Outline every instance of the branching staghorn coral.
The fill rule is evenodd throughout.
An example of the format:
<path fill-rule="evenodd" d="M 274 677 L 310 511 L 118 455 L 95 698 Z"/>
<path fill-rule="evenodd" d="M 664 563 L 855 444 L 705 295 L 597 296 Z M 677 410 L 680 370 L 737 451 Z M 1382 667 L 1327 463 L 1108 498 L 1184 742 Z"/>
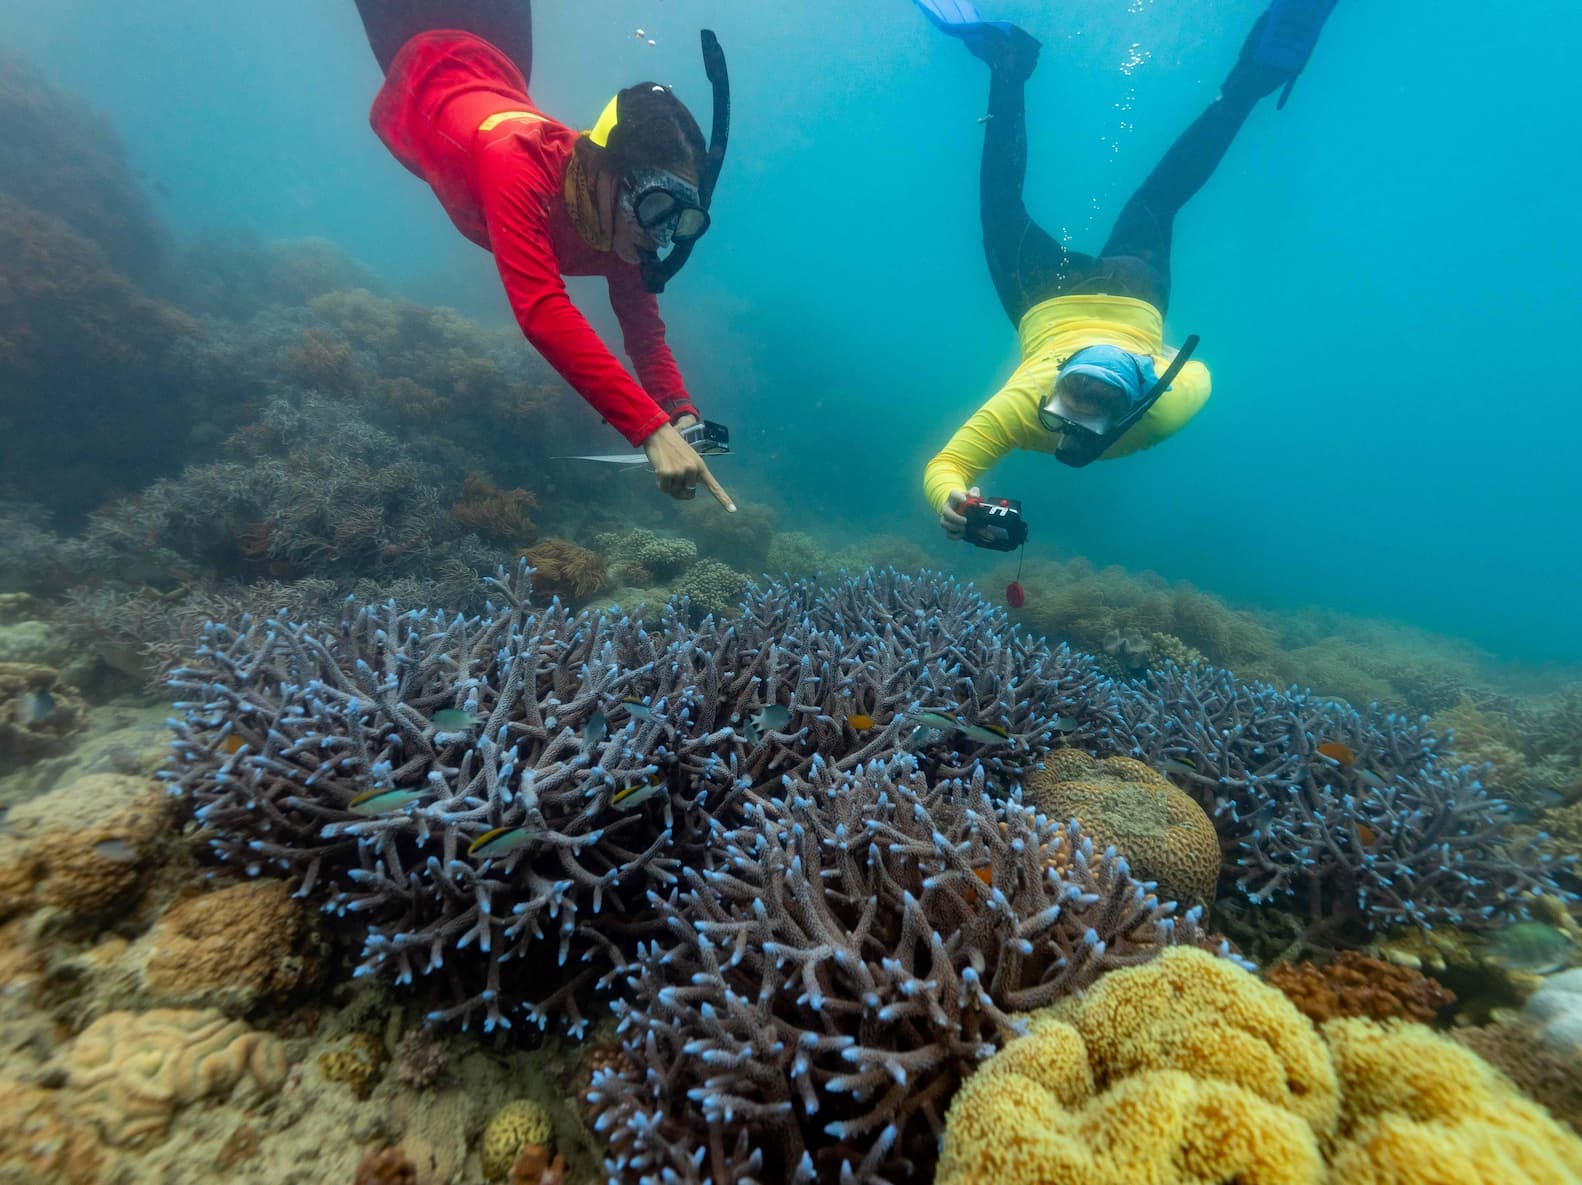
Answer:
<path fill-rule="evenodd" d="M 1087 987 L 1108 969 L 1142 963 L 1175 941 L 1203 942 L 1195 909 L 1180 921 L 1128 875 L 1125 861 L 1033 811 L 989 798 L 981 768 L 971 780 L 928 780 L 915 757 L 902 755 L 839 772 L 816 760 L 805 781 L 787 779 L 780 798 L 752 797 L 738 821 L 711 820 L 710 866 L 687 868 L 684 888 L 652 898 L 667 930 L 626 965 L 627 997 L 615 1005 L 628 1058 L 595 1072 L 589 1098 L 612 1142 L 606 1167 L 612 1181 L 901 1181 L 928 1178 L 943 1129 L 943 1111 L 964 1077 L 1023 1028 L 1015 1015 Z"/>
<path fill-rule="evenodd" d="M 1253 902 L 1288 902 L 1306 921 L 1289 953 L 1332 950 L 1349 927 L 1378 932 L 1397 925 L 1487 927 L 1519 910 L 1522 893 L 1559 893 L 1553 857 L 1512 841 L 1506 823 L 1507 805 L 1482 787 L 1473 769 L 1440 758 L 1440 739 L 1420 721 L 1239 680 L 1227 671 L 1198 664 L 1188 668 L 1168 666 L 1126 689 L 1120 723 L 1106 739 L 1118 751 L 1168 768 L 1211 814 L 1239 872 L 1237 883 Z M 1319 749 L 1337 745 L 1351 756 L 1342 761 Z"/>
<path fill-rule="evenodd" d="M 673 885 L 681 867 L 705 867 L 709 820 L 746 794 L 768 794 L 824 765 L 838 772 L 894 755 L 915 730 L 909 715 L 925 703 L 1003 726 L 1012 740 L 988 751 L 962 737 L 942 736 L 918 755 L 931 776 L 962 776 L 977 765 L 1011 775 L 1053 742 L 1056 718 L 1102 711 L 1108 685 L 1070 659 L 1010 633 L 1004 615 L 952 581 L 869 573 L 828 592 L 809 583 L 752 590 L 738 618 L 694 630 L 675 606 L 652 631 L 627 618 L 532 609 L 525 574 L 497 585 L 503 605 L 475 618 L 355 604 L 331 631 L 272 618 L 210 628 L 194 661 L 171 677 L 182 696 L 173 789 L 191 804 L 220 857 L 259 873 L 268 867 L 300 876 L 301 891 L 364 932 L 361 972 L 430 983 L 440 999 L 433 1018 L 498 1026 L 523 1015 L 542 1025 L 556 1015 L 581 1030 L 578 992 L 656 924 L 646 894 Z M 525 830 L 513 851 L 468 856 L 468 846 L 498 828 Z M 785 725 L 757 730 L 750 722 L 769 703 L 788 708 Z M 854 710 L 883 722 L 863 734 L 845 725 Z M 615 794 L 653 786 L 631 810 L 615 805 Z M 353 800 L 370 792 L 390 796 L 370 807 Z M 435 715 L 467 712 L 473 723 Z M 588 728 L 596 712 L 608 731 Z"/>

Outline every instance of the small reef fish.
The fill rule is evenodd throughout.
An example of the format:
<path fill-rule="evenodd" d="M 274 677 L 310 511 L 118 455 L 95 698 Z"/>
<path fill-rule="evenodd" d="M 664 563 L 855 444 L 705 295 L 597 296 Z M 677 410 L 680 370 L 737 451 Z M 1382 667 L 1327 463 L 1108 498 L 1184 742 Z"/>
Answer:
<path fill-rule="evenodd" d="M 922 727 L 950 732 L 961 731 L 961 724 L 956 716 L 946 711 L 938 709 L 926 709 L 912 714 L 909 718 Z"/>
<path fill-rule="evenodd" d="M 1343 768 L 1349 769 L 1355 762 L 1356 758 L 1354 751 L 1349 747 L 1339 742 L 1327 741 L 1317 745 L 1317 752 L 1322 756 Z"/>
<path fill-rule="evenodd" d="M 221 751 L 228 755 L 233 755 L 240 751 L 243 747 L 245 743 L 240 736 L 233 733 L 225 738 L 222 742 L 220 746 Z"/>
<path fill-rule="evenodd" d="M 756 745 L 765 732 L 782 730 L 790 719 L 790 710 L 786 705 L 772 704 L 762 708 L 750 718 L 744 731 L 750 743 Z"/>
<path fill-rule="evenodd" d="M 995 115 L 991 114 L 986 114 L 978 118 L 977 123 L 980 125 L 984 125 L 993 119 Z"/>
<path fill-rule="evenodd" d="M 1080 722 L 1075 716 L 1060 716 L 1051 722 L 1051 727 L 1058 732 L 1071 732 L 1080 727 Z"/>
<path fill-rule="evenodd" d="M 102 858 L 115 863 L 128 864 L 136 863 L 139 857 L 135 848 L 123 838 L 108 838 L 93 844 L 93 851 Z"/>
<path fill-rule="evenodd" d="M 861 713 L 856 713 L 846 717 L 846 723 L 859 732 L 869 731 L 875 727 L 875 719 L 869 715 Z"/>
<path fill-rule="evenodd" d="M 17 720 L 23 727 L 44 723 L 54 715 L 57 706 L 55 698 L 49 691 L 41 689 L 32 689 L 22 695 L 18 700 Z"/>
<path fill-rule="evenodd" d="M 1489 939 L 1486 949 L 1489 959 L 1506 969 L 1540 975 L 1548 974 L 1567 966 L 1575 945 L 1569 936 L 1552 925 L 1536 921 L 1524 921 L 1504 928 Z"/>
<path fill-rule="evenodd" d="M 982 882 L 984 886 L 993 888 L 992 866 L 984 865 L 973 869 L 974 875 Z M 968 905 L 976 905 L 978 898 L 978 894 L 975 888 L 969 884 L 965 889 L 965 897 Z"/>
<path fill-rule="evenodd" d="M 997 725 L 973 723 L 960 726 L 960 732 L 969 739 L 982 744 L 992 745 L 1009 743 L 1011 738 L 1007 730 Z"/>
<path fill-rule="evenodd" d="M 653 722 L 656 718 L 653 709 L 638 698 L 628 697 L 621 700 L 620 705 L 627 710 L 631 718 L 643 722 Z"/>
<path fill-rule="evenodd" d="M 518 827 L 502 828 L 489 830 L 472 842 L 467 849 L 467 855 L 482 858 L 500 857 L 519 850 L 527 846 L 541 834 L 538 830 Z"/>
<path fill-rule="evenodd" d="M 1385 779 L 1374 771 L 1360 767 L 1353 767 L 1351 771 L 1357 779 L 1367 786 L 1376 789 L 1383 789 L 1386 784 Z"/>
<path fill-rule="evenodd" d="M 354 797 L 346 808 L 356 814 L 367 815 L 374 815 L 405 806 L 422 797 L 422 791 L 410 788 L 369 790 Z"/>
<path fill-rule="evenodd" d="M 615 793 L 611 799 L 611 805 L 617 809 L 624 811 L 633 809 L 663 792 L 667 786 L 664 779 L 656 777 L 647 782 L 623 788 Z"/>
<path fill-rule="evenodd" d="M 469 729 L 481 722 L 481 718 L 474 713 L 459 709 L 442 709 L 432 714 L 431 721 L 438 731 L 460 731 Z"/>
<path fill-rule="evenodd" d="M 1166 772 L 1188 775 L 1198 775 L 1197 765 L 1188 758 L 1163 758 L 1157 763 L 1160 770 Z"/>
<path fill-rule="evenodd" d="M 1378 832 L 1368 825 L 1358 823 L 1356 827 L 1359 838 L 1364 845 L 1371 847 L 1378 843 L 1380 837 Z"/>
<path fill-rule="evenodd" d="M 596 710 L 586 723 L 581 733 L 581 744 L 583 755 L 590 755 L 604 741 L 608 734 L 608 721 L 602 712 Z"/>

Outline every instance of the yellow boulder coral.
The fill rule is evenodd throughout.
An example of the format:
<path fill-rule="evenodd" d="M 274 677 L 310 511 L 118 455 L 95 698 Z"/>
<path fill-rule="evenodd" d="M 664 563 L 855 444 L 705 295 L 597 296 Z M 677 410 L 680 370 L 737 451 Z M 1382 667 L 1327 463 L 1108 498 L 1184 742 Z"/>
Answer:
<path fill-rule="evenodd" d="M 1342 1141 L 1331 1161 L 1334 1179 L 1350 1185 L 1487 1185 L 1519 1180 L 1526 1185 L 1577 1185 L 1582 1182 L 1582 1142 L 1478 1056 L 1423 1026 L 1408 1024 L 1381 1025 L 1363 1020 L 1332 1020 L 1322 1028 L 1343 1088 Z"/>
<path fill-rule="evenodd" d="M 986 1062 L 951 1104 L 936 1182 L 941 1185 L 1314 1185 L 1582 1185 L 1582 1143 L 1476 1056 L 1420 1025 L 1337 1019 L 1318 1031 L 1279 993 L 1229 962 L 1190 948 L 1174 948 L 1147 965 L 1110 973 L 1082 998 L 1062 1002 L 1031 1017 L 1029 1031 Z"/>
<path fill-rule="evenodd" d="M 154 928 L 146 975 L 151 990 L 164 1001 L 187 1001 L 227 988 L 252 996 L 265 995 L 279 997 L 316 983 L 322 974 L 312 916 L 283 881 L 261 880 L 238 884 L 178 902 L 166 911 Z"/>
<path fill-rule="evenodd" d="M 1115 757 L 1098 762 L 1077 749 L 1056 750 L 1024 784 L 1024 801 L 1061 822 L 1074 817 L 1099 850 L 1112 845 L 1126 858 L 1139 879 L 1157 881 L 1161 898 L 1188 903 L 1213 903 L 1221 865 L 1221 848 L 1211 820 L 1192 798 L 1147 765 L 1129 758 Z"/>

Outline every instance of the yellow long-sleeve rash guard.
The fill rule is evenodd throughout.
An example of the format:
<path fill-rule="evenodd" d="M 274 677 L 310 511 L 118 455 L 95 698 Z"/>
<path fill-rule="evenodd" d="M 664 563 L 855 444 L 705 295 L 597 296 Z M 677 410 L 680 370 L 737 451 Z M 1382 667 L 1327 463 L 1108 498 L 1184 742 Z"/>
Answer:
<path fill-rule="evenodd" d="M 1054 298 L 1036 305 L 1025 314 L 1019 326 L 1022 362 L 1004 386 L 968 419 L 924 469 L 925 496 L 936 512 L 942 509 L 952 488 L 965 490 L 1011 450 L 1022 449 L 1054 454 L 1062 435 L 1042 428 L 1037 416 L 1066 360 L 1079 349 L 1102 343 L 1153 356 L 1156 370 L 1162 374 L 1176 354 L 1163 345 L 1163 317 L 1153 305 L 1132 298 L 1100 295 L 1077 295 Z M 1100 457 L 1109 460 L 1148 448 L 1179 431 L 1204 406 L 1212 385 L 1206 366 L 1190 360 L 1144 417 Z"/>

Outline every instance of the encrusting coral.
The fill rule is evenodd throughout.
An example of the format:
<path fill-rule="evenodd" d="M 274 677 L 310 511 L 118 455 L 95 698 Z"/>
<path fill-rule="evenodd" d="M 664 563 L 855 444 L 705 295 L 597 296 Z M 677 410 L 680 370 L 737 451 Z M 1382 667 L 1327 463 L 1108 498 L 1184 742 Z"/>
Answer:
<path fill-rule="evenodd" d="M 418 1175 L 416 1167 L 398 1146 L 379 1149 L 369 1149 L 359 1162 L 355 1171 L 353 1185 L 418 1185 Z"/>
<path fill-rule="evenodd" d="M 1279 964 L 1265 969 L 1264 980 L 1284 993 L 1307 1016 L 1317 1024 L 1338 1017 L 1363 1017 L 1375 1020 L 1404 1019 L 1430 1024 L 1455 1003 L 1455 993 L 1419 970 L 1373 958 L 1354 951 L 1344 951 L 1329 964 Z"/>
<path fill-rule="evenodd" d="M 1074 818 L 1098 847 L 1113 845 L 1128 861 L 1137 879 L 1158 882 L 1160 897 L 1189 904 L 1213 904 L 1221 865 L 1220 843 L 1212 822 L 1195 801 L 1163 776 L 1137 760 L 1119 757 L 1097 761 L 1078 749 L 1057 749 L 1046 758 L 1043 768 L 1029 775 L 1023 782 L 1023 800 L 1062 822 Z"/>
<path fill-rule="evenodd" d="M 205 1099 L 228 1096 L 240 1086 L 260 1096 L 272 1093 L 285 1082 L 288 1065 L 283 1045 L 275 1038 L 210 1010 L 157 1009 L 140 1013 L 116 1011 L 98 1017 L 61 1052 L 72 1108 L 95 1126 L 110 1145 L 134 1147 L 164 1139 L 178 1110 Z"/>
<path fill-rule="evenodd" d="M 238 884 L 177 902 L 164 912 L 151 933 L 152 952 L 145 967 L 146 982 L 156 997 L 168 1002 L 195 1002 L 221 990 L 243 997 L 241 1006 L 261 998 L 279 1000 L 317 984 L 323 974 L 313 916 L 283 881 L 269 880 Z"/>
<path fill-rule="evenodd" d="M 937 1185 L 1136 1185 L 1202 1185 L 1233 1180 L 1271 1185 L 1441 1185 L 1450 1181 L 1486 1185 L 1518 1179 L 1536 1185 L 1575 1185 L 1582 1180 L 1582 1143 L 1478 1058 L 1420 1025 L 1341 1018 L 1316 1030 L 1283 995 L 1231 964 L 1185 947 L 1168 950 L 1152 964 L 1111 973 L 1085 995 L 1034 1014 L 1029 1032 L 989 1060 L 955 1097 L 948 1114 Z"/>
<path fill-rule="evenodd" d="M 91 1128 L 75 1117 L 62 1093 L 0 1077 L 0 1181 L 17 1185 L 98 1185 L 103 1180 L 106 1152 Z"/>

